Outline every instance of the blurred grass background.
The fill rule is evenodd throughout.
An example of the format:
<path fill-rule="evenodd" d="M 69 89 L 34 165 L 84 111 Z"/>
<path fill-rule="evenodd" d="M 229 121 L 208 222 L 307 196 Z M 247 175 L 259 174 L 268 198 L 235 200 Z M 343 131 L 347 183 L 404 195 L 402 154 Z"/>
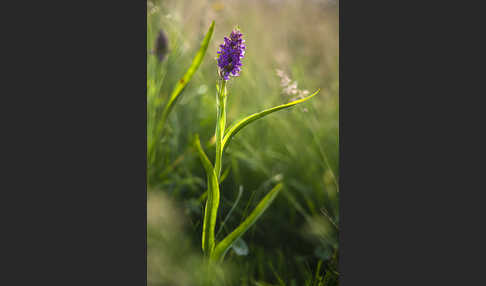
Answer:
<path fill-rule="evenodd" d="M 233 205 L 240 189 L 243 196 L 217 239 L 221 239 L 237 226 L 277 181 L 282 180 L 286 187 L 257 223 L 244 235 L 242 244 L 227 254 L 222 285 L 334 285 L 339 274 L 335 267 L 338 248 L 339 212 L 338 180 L 339 176 L 339 46 L 338 1 L 309 0 L 291 1 L 280 0 L 212 1 L 166 0 L 147 2 L 147 135 L 150 142 L 161 110 L 174 86 L 189 66 L 212 20 L 215 20 L 215 30 L 206 56 L 169 117 L 165 136 L 156 144 L 157 156 L 148 162 L 147 174 L 148 190 L 148 285 L 198 285 L 201 277 L 195 269 L 202 269 L 200 253 L 203 203 L 201 196 L 205 190 L 206 179 L 203 168 L 191 143 L 194 134 L 199 133 L 207 155 L 214 161 L 214 147 L 211 140 L 214 135 L 216 116 L 216 89 L 217 69 L 215 57 L 219 46 L 235 25 L 239 25 L 246 41 L 247 49 L 241 76 L 230 81 L 228 92 L 228 125 L 242 117 L 289 101 L 294 96 L 286 94 L 275 69 L 283 70 L 300 90 L 322 90 L 317 96 L 300 106 L 276 113 L 245 128 L 233 140 L 226 152 L 222 169 L 230 171 L 221 186 L 221 201 L 217 229 Z M 151 52 L 159 29 L 164 30 L 169 40 L 169 54 L 161 64 Z M 169 217 L 166 225 L 159 223 L 162 216 Z M 167 234 L 177 232 L 176 239 L 167 239 Z M 166 212 L 169 204 L 179 211 Z"/>

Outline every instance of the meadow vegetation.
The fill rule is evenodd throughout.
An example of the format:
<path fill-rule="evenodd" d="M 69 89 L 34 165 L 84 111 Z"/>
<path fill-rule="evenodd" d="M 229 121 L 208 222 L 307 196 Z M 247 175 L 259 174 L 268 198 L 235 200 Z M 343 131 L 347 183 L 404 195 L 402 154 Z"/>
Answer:
<path fill-rule="evenodd" d="M 163 0 L 147 2 L 147 163 L 148 217 L 147 235 L 148 251 L 148 285 L 205 285 L 207 275 L 212 277 L 211 285 L 337 285 L 339 277 L 337 262 L 339 251 L 339 99 L 338 6 L 336 2 L 311 0 L 291 1 L 278 0 L 216 1 Z M 279 183 L 283 186 L 278 196 L 253 226 L 231 246 L 222 264 L 208 267 L 201 250 L 201 241 L 207 185 L 206 174 L 194 143 L 195 135 L 199 134 L 201 146 L 214 165 L 217 80 L 217 51 L 225 36 L 229 35 L 235 25 L 240 27 L 246 41 L 246 52 L 240 77 L 228 82 L 227 113 L 227 126 L 248 115 L 307 96 L 320 89 L 312 99 L 291 108 L 274 113 L 244 129 L 234 136 L 223 157 L 221 190 L 215 238 L 219 242 L 241 223 L 262 199 Z M 200 65 L 186 84 L 168 116 L 164 119 L 164 108 L 198 52 L 212 22 L 215 22 L 213 34 Z M 162 62 L 152 53 L 160 29 L 167 35 L 168 51 Z"/>

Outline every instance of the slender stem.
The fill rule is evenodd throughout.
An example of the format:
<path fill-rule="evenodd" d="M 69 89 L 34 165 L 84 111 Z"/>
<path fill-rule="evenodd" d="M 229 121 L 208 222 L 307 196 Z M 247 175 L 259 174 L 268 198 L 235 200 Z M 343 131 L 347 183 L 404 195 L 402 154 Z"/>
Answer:
<path fill-rule="evenodd" d="M 243 187 L 244 186 L 240 185 L 238 193 L 236 200 L 230 210 L 221 224 L 218 231 L 215 236 L 215 238 L 217 238 L 224 228 L 225 225 L 228 220 L 231 216 L 231 215 L 238 204 L 241 198 L 243 191 Z"/>
<path fill-rule="evenodd" d="M 215 135 L 216 139 L 216 146 L 215 171 L 219 180 L 221 173 L 222 164 L 223 144 L 223 138 L 226 122 L 226 98 L 227 93 L 226 86 L 226 81 L 223 79 L 217 97 L 217 119 Z"/>

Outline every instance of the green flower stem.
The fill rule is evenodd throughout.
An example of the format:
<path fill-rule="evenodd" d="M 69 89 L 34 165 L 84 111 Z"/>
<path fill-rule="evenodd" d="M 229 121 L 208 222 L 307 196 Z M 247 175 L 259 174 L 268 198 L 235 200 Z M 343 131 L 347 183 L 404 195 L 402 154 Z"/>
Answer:
<path fill-rule="evenodd" d="M 215 135 L 216 141 L 216 150 L 215 167 L 215 172 L 219 180 L 221 173 L 222 164 L 223 144 L 223 137 L 226 124 L 226 102 L 227 96 L 226 81 L 223 79 L 217 96 L 217 118 Z"/>

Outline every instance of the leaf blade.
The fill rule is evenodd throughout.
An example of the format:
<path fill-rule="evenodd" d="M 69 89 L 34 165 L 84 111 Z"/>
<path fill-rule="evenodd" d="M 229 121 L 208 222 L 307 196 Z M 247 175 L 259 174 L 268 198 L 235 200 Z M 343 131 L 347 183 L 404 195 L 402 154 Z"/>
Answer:
<path fill-rule="evenodd" d="M 271 108 L 262 111 L 248 116 L 238 121 L 228 128 L 223 138 L 223 150 L 226 148 L 232 137 L 236 135 L 239 131 L 249 124 L 274 112 L 291 107 L 304 102 L 308 100 L 317 94 L 321 90 L 319 89 L 309 96 L 301 99 L 297 100 Z"/>
<path fill-rule="evenodd" d="M 202 42 L 200 48 L 196 54 L 190 66 L 182 78 L 178 82 L 174 88 L 171 94 L 169 101 L 166 106 L 167 111 L 164 110 L 164 112 L 170 113 L 171 109 L 172 109 L 173 105 L 179 97 L 182 91 L 191 79 L 193 75 L 200 65 L 205 55 L 211 38 L 214 31 L 214 21 L 212 21 L 211 25 Z"/>
<path fill-rule="evenodd" d="M 218 208 L 219 206 L 219 185 L 217 177 L 213 167 L 209 159 L 202 148 L 200 142 L 199 137 L 200 136 L 196 135 L 195 142 L 195 146 L 197 150 L 202 163 L 205 169 L 207 177 L 207 183 L 208 187 L 207 194 L 207 198 L 205 207 L 203 223 L 202 246 L 203 251 L 209 256 L 212 252 L 214 248 L 215 244 L 215 228 Z"/>
<path fill-rule="evenodd" d="M 154 160 L 155 145 L 157 141 L 164 129 L 167 119 L 175 104 L 178 99 L 182 93 L 183 90 L 191 79 L 196 71 L 199 67 L 207 51 L 209 43 L 214 31 L 214 26 L 215 22 L 213 20 L 202 42 L 200 47 L 193 60 L 190 66 L 182 78 L 178 81 L 171 94 L 169 100 L 165 106 L 162 112 L 161 118 L 156 127 L 155 134 L 156 138 L 150 142 L 148 147 L 148 151 L 150 162 Z"/>
<path fill-rule="evenodd" d="M 263 198 L 248 217 L 234 230 L 229 234 L 220 242 L 216 246 L 212 254 L 211 258 L 216 261 L 220 261 L 223 259 L 226 252 L 237 239 L 243 236 L 243 235 L 260 217 L 265 211 L 272 203 L 281 190 L 284 184 L 279 183 Z"/>

